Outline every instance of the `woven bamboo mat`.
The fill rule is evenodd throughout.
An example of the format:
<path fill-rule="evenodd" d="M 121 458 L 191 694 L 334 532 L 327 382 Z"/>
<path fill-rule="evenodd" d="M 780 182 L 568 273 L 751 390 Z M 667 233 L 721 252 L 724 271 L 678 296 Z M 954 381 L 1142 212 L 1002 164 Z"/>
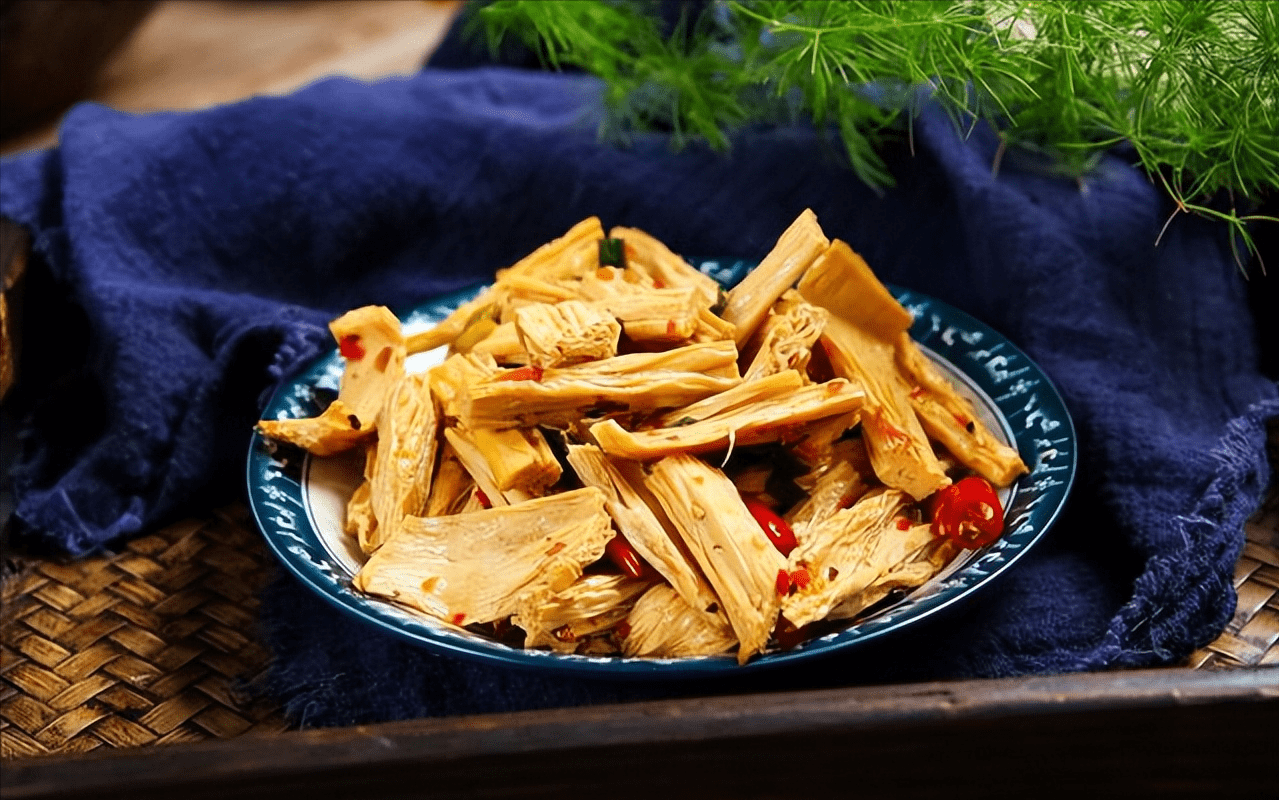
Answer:
<path fill-rule="evenodd" d="M 278 710 L 237 691 L 237 686 L 262 674 L 270 655 L 254 636 L 258 590 L 277 568 L 244 507 L 236 505 L 202 519 L 184 521 L 129 544 L 123 553 L 66 564 L 26 562 L 4 583 L 0 640 L 0 757 L 8 758 L 232 737 L 255 731 L 270 733 L 286 729 Z M 1238 612 L 1220 638 L 1190 658 L 1189 667 L 1223 669 L 1279 664 L 1279 482 L 1247 527 L 1247 544 L 1236 569 Z M 1279 452 L 1279 428 L 1272 429 L 1271 444 Z"/>
<path fill-rule="evenodd" d="M 62 564 L 36 560 L 7 565 L 10 577 L 4 582 L 0 640 L 0 757 L 7 758 L 233 737 L 252 731 L 277 732 L 286 727 L 276 708 L 252 700 L 237 687 L 262 673 L 270 655 L 254 636 L 258 589 L 273 576 L 276 566 L 243 506 L 234 506 L 201 519 L 188 520 L 132 542 L 119 554 Z"/>

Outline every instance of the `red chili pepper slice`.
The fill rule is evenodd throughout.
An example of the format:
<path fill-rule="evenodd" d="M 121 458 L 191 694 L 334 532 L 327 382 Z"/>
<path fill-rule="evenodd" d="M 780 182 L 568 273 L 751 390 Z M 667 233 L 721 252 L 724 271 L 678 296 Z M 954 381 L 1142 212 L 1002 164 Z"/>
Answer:
<path fill-rule="evenodd" d="M 628 576 L 636 578 L 646 577 L 653 573 L 653 569 L 624 537 L 619 534 L 614 536 L 605 546 L 605 556 Z"/>
<path fill-rule="evenodd" d="M 494 379 L 497 381 L 514 381 L 531 380 L 537 382 L 542 380 L 544 372 L 543 368 L 539 366 L 534 365 L 516 368 Z"/>
<path fill-rule="evenodd" d="M 753 517 L 763 530 L 776 549 L 784 556 L 788 556 L 797 544 L 794 533 L 790 526 L 767 506 L 758 501 L 744 498 L 744 502 Z"/>
<path fill-rule="evenodd" d="M 355 334 L 351 334 L 341 338 L 339 342 L 339 351 L 341 356 L 349 360 L 357 361 L 362 359 L 365 355 L 365 350 L 361 343 L 361 337 Z"/>
<path fill-rule="evenodd" d="M 775 581 L 776 594 L 784 596 L 789 592 L 791 585 L 791 578 L 785 569 L 779 569 Z"/>
<path fill-rule="evenodd" d="M 937 535 L 950 540 L 963 547 L 973 549 L 983 547 L 997 540 L 1003 531 L 1003 509 L 993 486 L 982 477 L 970 476 L 938 491 L 933 501 L 931 530 Z"/>

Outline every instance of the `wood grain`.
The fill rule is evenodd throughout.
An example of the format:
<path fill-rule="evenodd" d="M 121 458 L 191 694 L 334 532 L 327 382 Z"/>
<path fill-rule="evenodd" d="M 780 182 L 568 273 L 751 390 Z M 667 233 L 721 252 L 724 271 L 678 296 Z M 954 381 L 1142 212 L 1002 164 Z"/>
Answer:
<path fill-rule="evenodd" d="M 263 94 L 285 94 L 323 77 L 342 76 L 370 80 L 415 73 L 441 39 L 461 4 L 453 0 L 348 0 L 235 2 L 230 0 L 167 0 L 158 4 L 127 41 L 98 69 L 82 98 L 125 111 L 192 110 Z M 47 124 L 0 142 L 0 155 L 56 144 L 56 124 Z"/>
<path fill-rule="evenodd" d="M 70 759 L 19 760 L 6 764 L 6 798 L 91 797 L 385 797 L 561 797 L 602 793 L 611 798 L 678 796 L 721 797 L 834 796 L 947 798 L 1040 796 L 1045 786 L 1101 797 L 1198 797 L 1228 791 L 1260 797 L 1279 788 L 1273 766 L 1273 724 L 1279 717 L 1279 668 L 1222 672 L 1160 670 L 812 691 L 748 697 L 724 697 L 394 723 L 337 730 L 285 733 L 266 741 L 251 735 L 213 746 L 206 744 Z"/>

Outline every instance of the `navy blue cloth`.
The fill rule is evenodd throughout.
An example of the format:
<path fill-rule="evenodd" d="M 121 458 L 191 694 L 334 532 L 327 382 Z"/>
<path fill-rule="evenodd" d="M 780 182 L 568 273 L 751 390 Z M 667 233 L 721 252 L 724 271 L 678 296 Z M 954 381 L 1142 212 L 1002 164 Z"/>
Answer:
<path fill-rule="evenodd" d="M 994 174 L 997 138 L 981 127 L 966 139 L 934 108 L 915 121 L 913 140 L 886 151 L 897 186 L 879 196 L 851 175 L 833 139 L 804 126 L 747 129 L 727 157 L 695 147 L 674 154 L 663 135 L 640 135 L 625 149 L 597 141 L 599 87 L 592 79 L 489 67 L 366 84 L 332 79 L 294 93 L 194 113 L 133 116 L 83 104 L 65 118 L 59 148 L 5 160 L 0 171 L 0 212 L 30 229 L 42 261 L 27 316 L 35 336 L 22 393 L 29 415 L 13 486 L 22 537 L 76 556 L 91 552 L 239 490 L 249 431 L 263 393 L 330 343 L 324 323 L 348 307 L 379 302 L 403 311 L 442 292 L 477 283 L 588 215 L 650 231 L 679 252 L 759 259 L 802 208 L 813 207 L 828 234 L 851 242 L 883 278 L 938 297 L 986 321 L 1028 352 L 1058 384 L 1079 430 L 1080 478 L 1065 515 L 1043 543 L 991 588 L 936 621 L 839 657 L 781 672 L 716 683 L 627 685 L 531 675 L 427 654 L 349 622 L 285 577 L 268 592 L 262 611 L 277 662 L 267 684 L 296 721 L 317 725 L 711 692 L 947 677 L 1012 675 L 1171 663 L 1218 634 L 1233 611 L 1232 568 L 1242 545 L 1242 525 L 1268 482 L 1263 425 L 1279 414 L 1279 388 L 1259 372 L 1255 329 L 1223 226 L 1179 214 L 1155 246 L 1171 207 L 1141 174 L 1115 155 L 1079 182 L 1055 177 L 1010 153 Z M 77 330 L 80 346 L 41 338 Z"/>

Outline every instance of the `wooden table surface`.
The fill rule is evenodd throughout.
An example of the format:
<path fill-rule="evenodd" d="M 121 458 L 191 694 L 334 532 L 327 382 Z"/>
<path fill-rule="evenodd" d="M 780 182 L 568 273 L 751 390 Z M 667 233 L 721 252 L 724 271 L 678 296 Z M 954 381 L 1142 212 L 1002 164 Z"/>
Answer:
<path fill-rule="evenodd" d="M 166 0 L 159 2 L 109 60 L 96 70 L 83 99 L 126 111 L 190 110 L 226 103 L 261 94 L 285 94 L 323 77 L 346 76 L 369 80 L 415 73 L 443 36 L 462 3 L 454 1 L 396 0 L 308 0 L 247 2 L 227 0 Z M 56 143 L 56 121 L 14 135 L 0 144 L 1 155 Z M 79 4 L 68 3 L 65 14 Z"/>

